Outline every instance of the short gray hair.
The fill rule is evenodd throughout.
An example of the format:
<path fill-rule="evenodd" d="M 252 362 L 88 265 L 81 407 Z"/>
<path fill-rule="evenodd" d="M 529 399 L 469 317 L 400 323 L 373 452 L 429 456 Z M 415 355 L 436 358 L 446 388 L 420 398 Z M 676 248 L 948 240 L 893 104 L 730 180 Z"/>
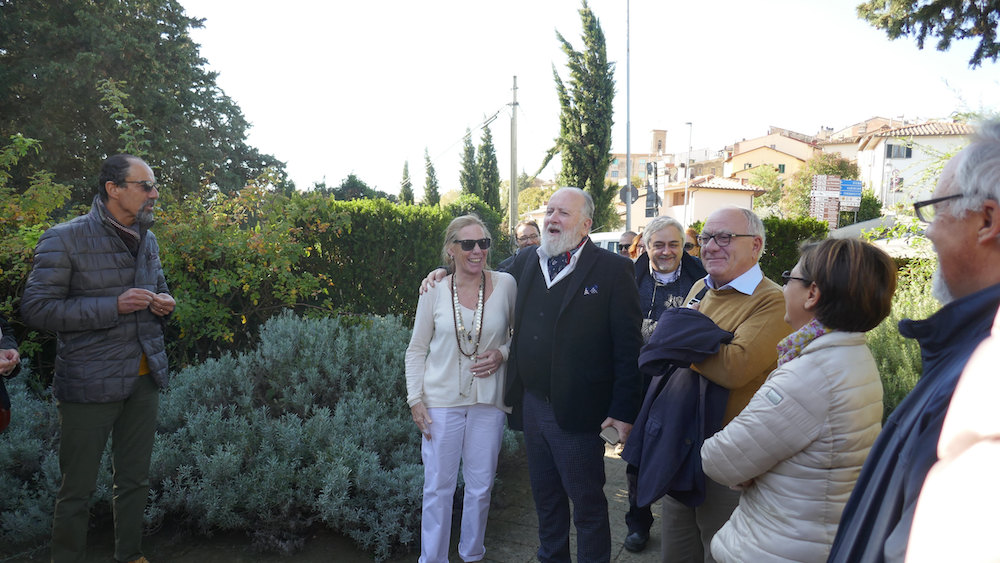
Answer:
<path fill-rule="evenodd" d="M 593 219 L 595 209 L 595 205 L 592 196 L 584 190 L 578 187 L 566 186 L 556 191 L 567 190 L 571 190 L 580 194 L 584 199 L 584 205 L 582 211 L 583 216 L 588 219 Z"/>
<path fill-rule="evenodd" d="M 971 211 L 980 209 L 987 200 L 1000 201 L 1000 120 L 991 120 L 981 124 L 970 145 L 963 150 L 958 158 L 962 158 L 956 169 L 954 180 L 957 185 L 957 192 L 966 196 L 949 201 L 951 213 L 960 218 Z"/>
<path fill-rule="evenodd" d="M 653 234 L 662 230 L 667 227 L 675 227 L 678 231 L 683 241 L 685 230 L 683 226 L 679 221 L 672 217 L 666 216 L 658 216 L 651 221 L 646 227 L 642 234 L 642 239 L 643 243 L 648 249 L 650 245 L 649 241 Z"/>
<path fill-rule="evenodd" d="M 747 221 L 747 234 L 753 235 L 761 238 L 762 242 L 760 253 L 757 257 L 758 261 L 763 254 L 766 247 L 766 230 L 761 220 L 752 210 L 737 206 L 730 206 L 726 208 L 740 211 L 744 215 Z"/>

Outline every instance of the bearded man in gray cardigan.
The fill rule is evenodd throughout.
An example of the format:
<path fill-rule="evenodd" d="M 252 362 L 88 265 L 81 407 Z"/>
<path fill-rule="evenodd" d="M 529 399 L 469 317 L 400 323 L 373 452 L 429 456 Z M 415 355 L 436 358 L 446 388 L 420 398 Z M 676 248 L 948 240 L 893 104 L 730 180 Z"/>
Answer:
<path fill-rule="evenodd" d="M 53 519 L 52 562 L 81 561 L 85 554 L 89 515 L 88 504 L 95 487 L 101 457 L 110 434 L 112 443 L 115 556 L 116 561 L 145 561 L 141 549 L 143 515 L 149 488 L 148 473 L 159 408 L 159 390 L 167 386 L 168 372 L 164 341 L 165 317 L 173 311 L 176 302 L 169 294 L 160 261 L 157 240 L 149 229 L 153 222 L 153 209 L 159 194 L 152 169 L 139 157 L 122 154 L 105 159 L 90 213 L 47 229 L 36 246 L 33 267 L 21 301 L 21 316 L 27 325 L 58 333 L 52 393 L 57 400 L 60 428 L 59 460 L 62 477 Z"/>

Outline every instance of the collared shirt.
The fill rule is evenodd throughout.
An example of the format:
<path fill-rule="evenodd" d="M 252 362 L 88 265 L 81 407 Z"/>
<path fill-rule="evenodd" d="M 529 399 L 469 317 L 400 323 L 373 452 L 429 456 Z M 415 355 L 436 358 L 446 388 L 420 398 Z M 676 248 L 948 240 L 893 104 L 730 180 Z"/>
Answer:
<path fill-rule="evenodd" d="M 571 257 L 567 265 L 556 275 L 554 279 L 549 279 L 548 264 L 549 255 L 545 252 L 540 244 L 536 250 L 539 257 L 539 263 L 547 288 L 550 288 L 560 281 L 568 277 L 573 271 L 578 261 L 583 247 L 585 246 L 586 238 L 580 244 L 570 251 Z"/>
<path fill-rule="evenodd" d="M 759 263 L 755 263 L 750 269 L 721 287 L 715 287 L 710 274 L 704 278 L 705 283 L 709 288 L 719 290 L 730 288 L 734 289 L 746 295 L 752 295 L 754 291 L 763 279 L 763 274 L 761 269 Z"/>
<path fill-rule="evenodd" d="M 680 277 L 682 265 L 678 259 L 678 267 L 673 272 L 667 273 L 661 273 L 653 269 L 653 261 L 649 260 L 649 270 L 652 277 L 656 282 L 662 285 L 672 283 Z"/>

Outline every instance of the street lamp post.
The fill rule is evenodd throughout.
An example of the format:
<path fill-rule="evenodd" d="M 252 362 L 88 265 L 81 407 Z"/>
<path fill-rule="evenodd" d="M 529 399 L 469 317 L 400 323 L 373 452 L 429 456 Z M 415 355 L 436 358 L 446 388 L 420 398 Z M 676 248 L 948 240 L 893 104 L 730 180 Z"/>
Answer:
<path fill-rule="evenodd" d="M 693 126 L 692 122 L 688 122 L 684 123 L 689 127 L 689 150 L 686 156 L 685 171 L 685 185 L 684 208 L 684 224 L 686 228 L 689 224 L 689 192 L 691 159 Z"/>

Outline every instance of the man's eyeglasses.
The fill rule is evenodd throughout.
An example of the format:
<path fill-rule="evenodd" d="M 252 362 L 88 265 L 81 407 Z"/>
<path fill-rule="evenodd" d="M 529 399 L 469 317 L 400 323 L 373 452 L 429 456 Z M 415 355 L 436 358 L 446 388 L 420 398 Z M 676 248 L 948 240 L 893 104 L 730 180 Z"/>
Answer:
<path fill-rule="evenodd" d="M 533 234 L 517 237 L 516 241 L 522 242 L 532 240 L 536 240 L 539 238 L 539 234 L 535 233 L 536 234 Z"/>
<path fill-rule="evenodd" d="M 700 234 L 697 238 L 698 241 L 701 246 L 706 246 L 713 238 L 719 247 L 725 247 L 729 245 L 733 237 L 751 237 L 756 236 L 751 234 L 741 234 L 717 233 L 713 235 Z"/>
<path fill-rule="evenodd" d="M 477 244 L 481 250 L 486 250 L 490 248 L 491 244 L 491 238 L 483 238 L 476 240 L 471 239 L 463 240 L 456 240 L 455 243 L 460 245 L 463 251 L 472 251 Z"/>
<path fill-rule="evenodd" d="M 813 283 L 813 281 L 808 279 L 791 275 L 790 271 L 786 270 L 781 274 L 781 278 L 782 278 L 785 284 L 787 284 L 789 280 L 793 279 L 798 280 L 808 285 Z"/>
<path fill-rule="evenodd" d="M 159 187 L 157 183 L 150 181 L 129 181 L 127 180 L 120 183 L 127 184 L 138 184 L 142 186 L 144 191 L 148 193 Z"/>
<path fill-rule="evenodd" d="M 684 251 L 688 252 L 692 250 L 695 246 L 695 244 L 694 243 L 686 242 L 683 247 Z"/>
<path fill-rule="evenodd" d="M 913 204 L 915 213 L 920 221 L 927 223 L 933 222 L 936 212 L 935 204 L 954 199 L 964 197 L 965 194 L 958 193 L 946 196 L 920 201 Z"/>

